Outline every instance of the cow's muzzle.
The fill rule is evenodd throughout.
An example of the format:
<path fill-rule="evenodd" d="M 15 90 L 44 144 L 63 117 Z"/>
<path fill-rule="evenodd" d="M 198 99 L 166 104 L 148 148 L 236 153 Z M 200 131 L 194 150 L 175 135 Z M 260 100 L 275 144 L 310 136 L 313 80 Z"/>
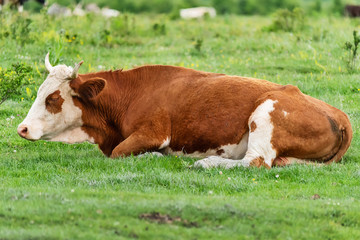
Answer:
<path fill-rule="evenodd" d="M 18 129 L 17 130 L 18 133 L 20 137 L 24 138 L 26 139 L 28 135 L 28 127 L 25 125 L 19 125 Z"/>

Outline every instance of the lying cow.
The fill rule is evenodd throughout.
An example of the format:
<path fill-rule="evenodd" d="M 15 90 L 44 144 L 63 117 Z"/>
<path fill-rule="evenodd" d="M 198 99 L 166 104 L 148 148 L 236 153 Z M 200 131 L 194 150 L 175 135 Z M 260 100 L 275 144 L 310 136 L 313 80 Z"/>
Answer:
<path fill-rule="evenodd" d="M 181 9 L 180 12 L 180 17 L 184 19 L 191 19 L 202 18 L 208 14 L 211 17 L 216 17 L 216 11 L 214 8 L 210 7 L 196 7 L 194 8 Z"/>
<path fill-rule="evenodd" d="M 13 6 L 17 6 L 19 12 L 23 12 L 23 6 L 24 2 L 29 1 L 27 0 L 0 0 L 0 10 L 1 10 L 3 5 L 7 4 L 11 4 Z M 38 2 L 44 5 L 45 5 L 45 0 L 35 0 Z"/>
<path fill-rule="evenodd" d="M 126 71 L 120 70 L 77 75 L 81 62 L 73 68 L 63 65 L 51 66 L 47 55 L 44 61 L 49 74 L 39 89 L 37 97 L 26 118 L 18 127 L 18 135 L 29 140 L 44 140 L 74 143 L 87 141 L 98 144 L 104 154 L 113 158 L 139 154 L 150 151 L 159 151 L 166 154 L 181 154 L 197 157 L 208 157 L 196 162 L 195 166 L 209 167 L 262 166 L 269 167 L 290 164 L 296 162 L 308 162 L 312 161 L 327 163 L 339 161 L 348 149 L 352 138 L 352 130 L 347 114 L 321 101 L 301 93 L 297 87 L 289 85 L 284 86 L 263 80 L 198 71 L 181 67 L 157 65 L 153 66 L 145 66 Z"/>

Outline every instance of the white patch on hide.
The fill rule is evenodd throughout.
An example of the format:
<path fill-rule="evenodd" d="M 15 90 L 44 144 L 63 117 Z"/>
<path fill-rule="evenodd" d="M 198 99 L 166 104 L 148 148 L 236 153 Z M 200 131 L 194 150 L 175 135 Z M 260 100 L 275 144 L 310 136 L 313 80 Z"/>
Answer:
<path fill-rule="evenodd" d="M 248 132 L 244 134 L 239 144 L 231 144 L 220 147 L 220 149 L 224 150 L 224 154 L 223 152 L 220 156 L 225 158 L 236 159 L 240 159 L 244 157 L 248 147 L 248 144 L 249 132 Z"/>
<path fill-rule="evenodd" d="M 282 112 L 283 112 L 285 118 L 289 113 L 283 110 Z"/>
<path fill-rule="evenodd" d="M 160 144 L 159 150 L 162 149 L 163 149 L 169 146 L 170 142 L 170 139 L 172 138 L 168 137 L 167 137 L 161 145 Z"/>
<path fill-rule="evenodd" d="M 80 128 L 74 128 L 76 129 L 66 131 L 55 137 L 51 139 L 48 140 L 50 141 L 59 142 L 63 142 L 71 144 L 75 143 L 79 143 L 87 141 L 87 142 L 95 144 L 93 143 L 95 143 L 93 138 L 91 137 L 79 127 Z"/>
<path fill-rule="evenodd" d="M 250 133 L 249 138 L 248 150 L 243 160 L 249 163 L 253 160 L 259 157 L 264 158 L 264 162 L 270 167 L 272 166 L 272 162 L 276 157 L 276 152 L 271 143 L 272 135 L 274 127 L 271 121 L 270 113 L 275 110 L 274 105 L 277 101 L 267 99 L 266 101 L 258 106 L 248 120 L 249 124 L 254 121 L 257 127 L 254 131 Z"/>

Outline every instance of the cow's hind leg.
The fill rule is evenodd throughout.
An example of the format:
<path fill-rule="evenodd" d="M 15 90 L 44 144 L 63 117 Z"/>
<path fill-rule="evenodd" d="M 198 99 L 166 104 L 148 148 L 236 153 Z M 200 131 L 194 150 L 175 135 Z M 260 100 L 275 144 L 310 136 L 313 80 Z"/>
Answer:
<path fill-rule="evenodd" d="M 249 131 L 248 148 L 245 157 L 241 160 L 224 159 L 224 158 L 213 156 L 195 162 L 194 166 L 197 167 L 209 168 L 212 167 L 218 167 L 231 168 L 241 166 L 247 167 L 252 166 L 258 167 L 263 166 L 267 168 L 271 168 L 272 164 L 277 156 L 276 150 L 273 148 L 271 143 L 273 130 L 274 127 L 271 118 L 270 114 L 274 109 L 274 105 L 277 101 L 275 100 L 267 99 L 257 107 L 253 113 L 250 117 L 249 122 Z"/>

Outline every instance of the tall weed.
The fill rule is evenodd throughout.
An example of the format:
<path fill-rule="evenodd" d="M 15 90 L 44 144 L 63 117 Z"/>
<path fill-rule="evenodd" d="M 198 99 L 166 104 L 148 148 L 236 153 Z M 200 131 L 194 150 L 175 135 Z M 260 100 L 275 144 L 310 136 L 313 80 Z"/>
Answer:
<path fill-rule="evenodd" d="M 345 58 L 346 65 L 348 69 L 349 72 L 356 70 L 357 68 L 358 50 L 360 42 L 360 37 L 357 32 L 357 31 L 354 30 L 353 33 L 353 42 L 348 42 L 350 41 L 345 42 L 344 48 L 347 52 L 348 53 L 347 58 Z"/>

